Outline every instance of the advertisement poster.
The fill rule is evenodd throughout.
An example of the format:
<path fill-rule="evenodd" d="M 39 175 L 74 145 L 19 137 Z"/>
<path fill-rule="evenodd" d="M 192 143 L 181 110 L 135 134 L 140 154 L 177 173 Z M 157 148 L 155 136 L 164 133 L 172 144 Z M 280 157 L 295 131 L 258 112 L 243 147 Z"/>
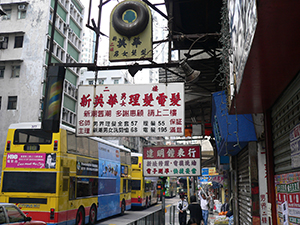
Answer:
<path fill-rule="evenodd" d="M 144 147 L 143 154 L 144 176 L 181 176 L 200 176 L 201 172 L 200 168 L 201 168 L 200 145 L 192 145 L 188 146 L 158 146 Z"/>
<path fill-rule="evenodd" d="M 299 124 L 295 126 L 290 133 L 290 138 L 291 156 L 291 165 L 293 168 L 297 168 L 300 167 L 300 124 Z"/>
<path fill-rule="evenodd" d="M 6 160 L 6 167 L 9 168 L 38 168 L 43 169 L 41 168 L 54 169 L 56 166 L 56 154 L 54 153 L 48 153 L 50 154 L 42 153 L 7 153 Z"/>
<path fill-rule="evenodd" d="M 168 136 L 184 136 L 184 83 L 169 83 L 168 85 L 164 84 L 135 84 L 111 85 L 85 86 L 79 86 L 78 93 L 77 128 L 77 136 Z"/>
<path fill-rule="evenodd" d="M 283 174 L 279 175 L 275 175 L 276 198 L 277 216 L 278 224 L 290 224 L 288 225 L 300 224 L 300 172 L 294 172 L 292 173 Z"/>

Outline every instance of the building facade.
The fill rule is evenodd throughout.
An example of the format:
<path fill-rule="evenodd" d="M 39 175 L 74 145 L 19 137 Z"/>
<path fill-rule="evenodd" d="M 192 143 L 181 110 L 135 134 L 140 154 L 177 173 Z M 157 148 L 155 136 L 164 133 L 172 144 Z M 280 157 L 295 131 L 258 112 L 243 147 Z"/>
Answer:
<path fill-rule="evenodd" d="M 6 15 L 0 17 L 0 127 L 0 145 L 5 146 L 5 142 L 7 130 L 10 124 L 14 123 L 32 121 L 41 121 L 44 99 L 45 84 L 48 58 L 50 46 L 51 31 L 53 24 L 53 14 L 55 1 L 38 1 L 30 0 L 26 1 L 10 0 L 2 0 L 0 3 Z M 81 52 L 81 43 L 84 12 L 84 7 L 80 1 L 76 0 L 59 0 L 58 3 L 55 25 L 54 42 L 51 63 L 73 63 L 80 62 Z M 63 99 L 62 122 L 75 128 L 77 93 L 77 85 L 79 81 L 79 68 L 66 68 Z M 0 151 L 2 157 L 4 147 Z"/>

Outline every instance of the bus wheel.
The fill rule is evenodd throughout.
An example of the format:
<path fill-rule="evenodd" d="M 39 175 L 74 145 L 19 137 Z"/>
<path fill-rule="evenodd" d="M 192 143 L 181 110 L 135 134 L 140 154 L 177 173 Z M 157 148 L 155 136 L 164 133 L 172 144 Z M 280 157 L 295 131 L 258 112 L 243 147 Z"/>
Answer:
<path fill-rule="evenodd" d="M 121 204 L 121 214 L 124 215 L 126 207 L 125 205 L 125 201 L 123 200 Z"/>
<path fill-rule="evenodd" d="M 90 208 L 89 223 L 90 225 L 94 225 L 96 221 L 97 214 L 97 210 L 95 206 L 96 205 L 92 205 L 91 210 Z"/>
<path fill-rule="evenodd" d="M 80 207 L 77 212 L 76 219 L 76 223 L 74 224 L 79 225 L 84 225 L 85 223 L 85 216 L 84 209 L 81 207 Z"/>

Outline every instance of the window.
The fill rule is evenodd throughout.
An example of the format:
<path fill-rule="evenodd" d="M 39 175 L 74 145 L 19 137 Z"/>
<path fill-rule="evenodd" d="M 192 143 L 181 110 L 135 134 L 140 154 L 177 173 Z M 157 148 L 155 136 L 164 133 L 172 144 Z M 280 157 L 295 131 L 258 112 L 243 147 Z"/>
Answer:
<path fill-rule="evenodd" d="M 119 79 L 113 79 L 114 84 L 119 84 Z"/>
<path fill-rule="evenodd" d="M 104 80 L 106 79 L 99 79 L 98 83 L 99 81 L 99 84 L 104 84 Z"/>
<path fill-rule="evenodd" d="M 2 191 L 5 192 L 18 192 L 39 193 L 56 193 L 56 173 L 54 172 L 4 172 L 3 177 L 3 184 Z M 22 183 L 27 185 L 16 185 L 18 184 L 22 184 Z"/>
<path fill-rule="evenodd" d="M 7 109 L 10 110 L 15 110 L 17 106 L 17 96 L 9 96 L 8 99 L 8 104 Z"/>
<path fill-rule="evenodd" d="M 7 49 L 8 47 L 8 39 L 10 38 L 6 37 L 3 37 L 5 38 L 1 40 L 0 43 L 0 49 Z"/>
<path fill-rule="evenodd" d="M 11 77 L 14 78 L 19 77 L 20 73 L 20 65 L 16 65 L 18 66 L 12 66 L 12 73 Z"/>
<path fill-rule="evenodd" d="M 18 19 L 25 19 L 26 17 L 26 9 L 24 10 L 18 10 Z"/>
<path fill-rule="evenodd" d="M 2 101 L 2 97 L 0 95 L 0 111 L 1 109 Z"/>
<path fill-rule="evenodd" d="M 88 81 L 89 85 L 93 85 L 93 80 L 90 80 Z"/>
<path fill-rule="evenodd" d="M 15 39 L 15 43 L 14 48 L 22 48 L 23 42 L 23 36 L 16 36 Z"/>
<path fill-rule="evenodd" d="M 0 66 L 0 78 L 4 78 L 5 66 Z"/>
<path fill-rule="evenodd" d="M 5 14 L 2 18 L 2 20 L 10 20 L 11 18 L 11 9 L 4 9 L 4 10 L 6 14 L 6 16 Z"/>

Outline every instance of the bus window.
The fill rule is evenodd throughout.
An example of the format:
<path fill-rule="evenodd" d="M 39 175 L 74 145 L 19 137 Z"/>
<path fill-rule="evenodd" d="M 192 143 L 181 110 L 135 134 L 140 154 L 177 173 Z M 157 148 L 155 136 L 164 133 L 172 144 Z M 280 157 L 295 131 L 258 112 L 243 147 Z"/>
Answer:
<path fill-rule="evenodd" d="M 121 177 L 128 177 L 128 166 L 123 166 L 122 164 L 121 169 Z"/>
<path fill-rule="evenodd" d="M 131 159 L 131 164 L 137 165 L 138 163 L 138 157 L 136 156 L 132 156 Z"/>
<path fill-rule="evenodd" d="M 131 192 L 131 186 L 132 188 L 131 181 L 131 180 L 128 180 L 128 192 Z"/>
<path fill-rule="evenodd" d="M 123 180 L 123 192 L 121 193 L 126 193 L 126 186 L 127 182 L 126 181 L 128 180 L 124 179 Z"/>
<path fill-rule="evenodd" d="M 70 179 L 69 197 L 69 200 L 74 200 L 75 198 L 75 179 L 76 178 L 72 177 Z"/>
<path fill-rule="evenodd" d="M 56 191 L 56 173 L 42 172 L 4 172 L 3 175 L 3 183 L 2 192 L 18 192 L 39 193 L 55 193 Z M 18 185 L 21 184 L 23 185 Z"/>
<path fill-rule="evenodd" d="M 42 130 L 32 129 L 17 129 L 15 132 L 13 144 L 26 144 L 30 143 L 35 144 L 51 144 L 52 142 L 52 133 L 49 133 Z"/>
<path fill-rule="evenodd" d="M 141 188 L 141 181 L 139 180 L 131 180 L 132 190 L 140 190 Z"/>
<path fill-rule="evenodd" d="M 107 194 L 116 193 L 116 179 L 99 179 L 99 194 Z"/>

